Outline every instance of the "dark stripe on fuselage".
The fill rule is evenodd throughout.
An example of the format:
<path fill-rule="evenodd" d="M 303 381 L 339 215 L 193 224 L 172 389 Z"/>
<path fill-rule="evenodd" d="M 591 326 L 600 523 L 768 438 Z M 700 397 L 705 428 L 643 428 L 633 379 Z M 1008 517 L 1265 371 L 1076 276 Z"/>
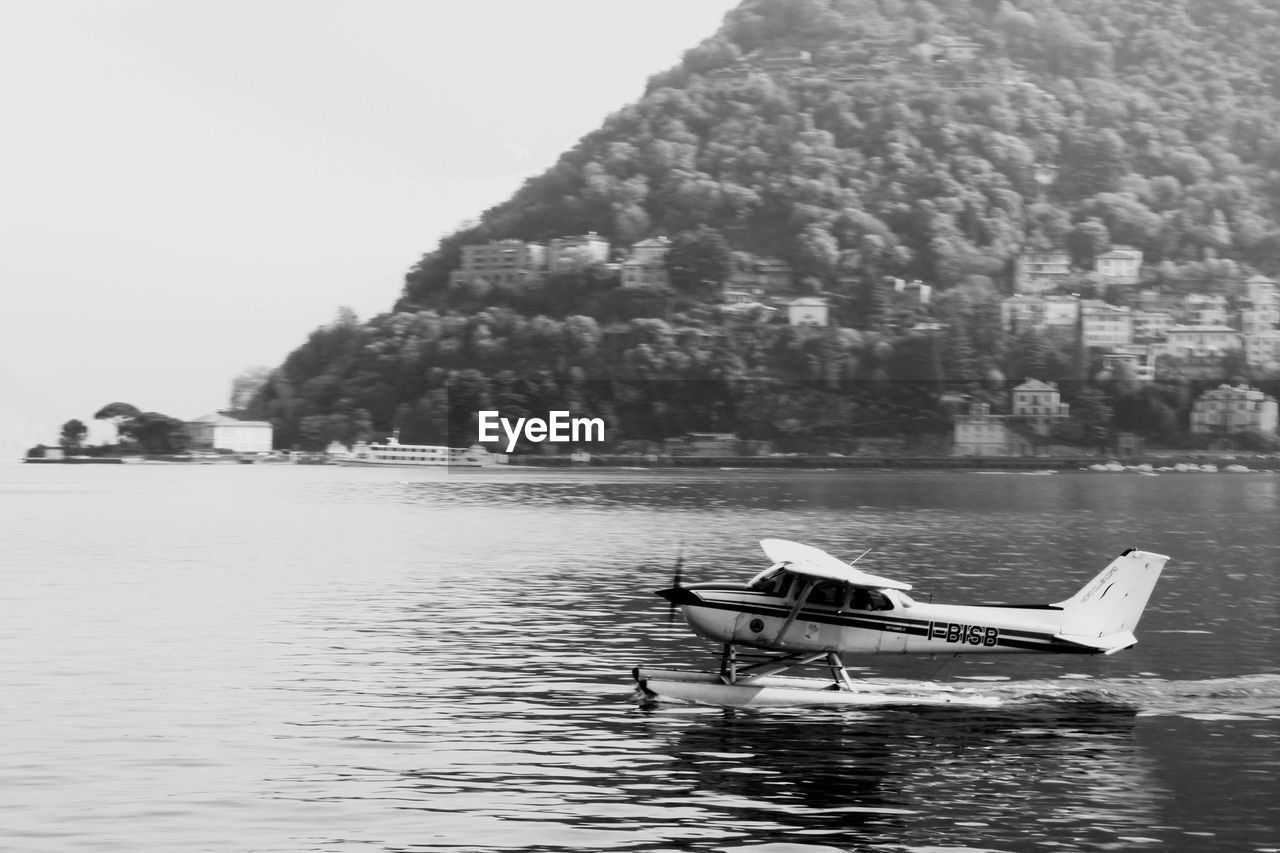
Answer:
<path fill-rule="evenodd" d="M 798 614 L 797 619 L 838 626 L 902 633 L 914 636 L 928 637 L 931 620 L 921 620 L 885 615 L 888 611 L 845 611 L 839 612 L 804 608 Z M 679 595 L 673 595 L 668 599 L 678 604 L 785 618 L 790 615 L 792 605 L 767 603 L 778 600 L 770 596 L 759 595 L 759 601 L 744 600 L 728 601 L 706 599 L 687 589 L 678 589 Z M 1095 654 L 1098 650 L 1054 640 L 1049 633 L 999 628 L 998 646 L 1028 650 L 1051 650 L 1055 652 Z M 738 595 L 752 595 L 748 590 L 734 589 Z M 939 651 L 947 651 L 947 644 L 940 644 Z M 961 654 L 962 645 L 953 644 Z M 665 590 L 661 592 L 676 592 L 676 590 Z"/>

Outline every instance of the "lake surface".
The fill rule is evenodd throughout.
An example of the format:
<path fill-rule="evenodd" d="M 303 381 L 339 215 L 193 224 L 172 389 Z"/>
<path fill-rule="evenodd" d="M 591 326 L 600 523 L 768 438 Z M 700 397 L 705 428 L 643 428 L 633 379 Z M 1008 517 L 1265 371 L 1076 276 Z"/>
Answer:
<path fill-rule="evenodd" d="M 40 466 L 0 465 L 0 849 L 19 851 L 635 851 L 1280 850 L 1280 474 L 1056 474 L 692 471 L 422 471 L 299 466 Z M 1104 657 L 850 658 L 866 675 L 938 680 L 1006 700 L 999 709 L 742 710 L 638 705 L 628 671 L 636 664 L 712 667 L 717 649 L 692 635 L 651 591 L 666 585 L 683 542 L 686 581 L 743 578 L 764 567 L 759 538 L 794 538 L 851 558 L 867 548 L 866 570 L 915 584 L 915 597 L 945 602 L 1062 600 L 1130 545 L 1172 556 L 1130 650 Z"/>

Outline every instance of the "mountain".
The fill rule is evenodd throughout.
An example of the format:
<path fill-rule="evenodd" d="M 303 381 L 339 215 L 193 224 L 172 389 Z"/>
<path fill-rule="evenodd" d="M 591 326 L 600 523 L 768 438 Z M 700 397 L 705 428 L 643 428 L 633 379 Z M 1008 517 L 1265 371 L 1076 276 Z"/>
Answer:
<path fill-rule="evenodd" d="M 880 430 L 945 431 L 944 388 L 981 394 L 1033 368 L 1044 379 L 1073 380 L 1089 374 L 1086 353 L 1005 338 L 997 298 L 1009 292 L 1014 261 L 1024 249 L 1064 248 L 1082 269 L 1114 244 L 1142 251 L 1150 285 L 1218 290 L 1247 272 L 1280 270 L 1280 4 L 1271 0 L 1016 0 L 933 3 L 922 0 L 748 0 L 727 15 L 720 30 L 650 81 L 646 92 L 472 226 L 449 236 L 410 270 L 395 309 L 362 325 L 347 317 L 316 333 L 287 359 L 256 399 L 255 414 L 273 419 L 284 442 L 314 444 L 400 428 L 406 441 L 475 435 L 467 418 L 481 404 L 513 412 L 567 408 L 608 417 L 615 436 L 654 439 L 692 429 L 735 430 L 758 437 L 849 438 Z M 574 269 L 525 289 L 450 284 L 465 246 L 500 240 L 541 241 L 590 231 L 618 246 L 665 234 L 690 258 L 722 242 L 740 263 L 778 258 L 794 271 L 797 292 L 826 294 L 839 329 L 807 330 L 718 315 L 705 289 L 678 286 L 674 298 L 648 300 L 623 292 L 601 267 Z M 939 291 L 931 313 L 940 335 L 907 334 L 882 291 L 885 277 L 926 281 Z"/>

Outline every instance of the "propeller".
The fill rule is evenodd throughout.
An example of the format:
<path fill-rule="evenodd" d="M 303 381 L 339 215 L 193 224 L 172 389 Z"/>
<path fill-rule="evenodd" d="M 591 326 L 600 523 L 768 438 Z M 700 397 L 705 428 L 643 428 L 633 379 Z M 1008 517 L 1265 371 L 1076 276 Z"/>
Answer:
<path fill-rule="evenodd" d="M 678 554 L 674 565 L 671 588 L 673 592 L 681 588 L 682 574 L 682 569 L 684 561 L 684 546 L 682 541 L 679 547 Z M 676 606 L 675 599 L 673 595 L 669 598 L 668 623 L 673 623 Z"/>

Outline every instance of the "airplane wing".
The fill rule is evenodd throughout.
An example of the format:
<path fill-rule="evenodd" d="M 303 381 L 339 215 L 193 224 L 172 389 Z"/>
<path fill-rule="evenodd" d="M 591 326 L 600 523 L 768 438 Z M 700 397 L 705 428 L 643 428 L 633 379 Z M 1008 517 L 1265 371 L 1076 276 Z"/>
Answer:
<path fill-rule="evenodd" d="M 841 582 L 852 586 L 871 589 L 910 590 L 912 585 L 866 573 L 815 547 L 780 539 L 766 539 L 759 542 L 766 555 L 774 563 L 792 573 Z"/>

